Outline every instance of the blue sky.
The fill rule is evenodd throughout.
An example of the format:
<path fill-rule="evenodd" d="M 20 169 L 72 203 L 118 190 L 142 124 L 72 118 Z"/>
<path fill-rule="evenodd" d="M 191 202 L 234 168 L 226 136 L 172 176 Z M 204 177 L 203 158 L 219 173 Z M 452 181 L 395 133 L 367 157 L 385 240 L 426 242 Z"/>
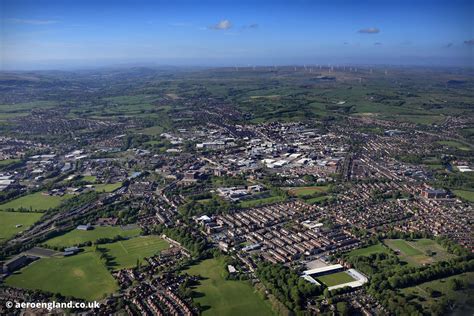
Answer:
<path fill-rule="evenodd" d="M 6 69 L 37 69 L 110 65 L 133 63 L 153 63 L 159 65 L 255 65 L 308 64 L 382 64 L 473 65 L 474 30 L 474 1 L 391 1 L 387 0 L 369 1 L 297 1 L 196 1 L 111 1 L 65 0 L 59 1 L 37 0 L 0 0 L 0 12 L 1 68 Z"/>

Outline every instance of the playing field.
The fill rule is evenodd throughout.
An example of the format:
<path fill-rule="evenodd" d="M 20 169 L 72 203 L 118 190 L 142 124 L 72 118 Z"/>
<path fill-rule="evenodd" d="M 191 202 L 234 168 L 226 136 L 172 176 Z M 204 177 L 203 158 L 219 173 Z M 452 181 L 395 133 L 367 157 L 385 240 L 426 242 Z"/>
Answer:
<path fill-rule="evenodd" d="M 108 226 L 106 227 L 96 227 L 92 230 L 87 230 L 87 231 L 75 229 L 70 231 L 63 235 L 55 237 L 46 241 L 44 244 L 51 246 L 66 247 L 72 246 L 84 243 L 89 241 L 93 242 L 100 238 L 112 238 L 118 235 L 125 237 L 132 237 L 140 235 L 141 229 L 139 228 L 125 230 L 118 226 L 114 227 Z"/>
<path fill-rule="evenodd" d="M 336 285 L 347 283 L 349 282 L 356 281 L 356 279 L 355 279 L 347 273 L 343 271 L 344 272 L 339 272 L 331 274 L 320 276 L 315 279 L 329 287 Z"/>
<path fill-rule="evenodd" d="M 142 265 L 146 265 L 144 258 L 150 257 L 169 247 L 169 244 L 164 240 L 157 236 L 149 235 L 151 236 L 142 236 L 123 241 L 121 241 L 109 244 L 100 245 L 101 248 L 105 248 L 109 251 L 106 253 L 114 258 L 114 262 L 111 267 L 114 269 L 130 268 L 136 265 L 138 259 Z"/>
<path fill-rule="evenodd" d="M 389 247 L 395 251 L 399 251 L 400 260 L 401 259 L 411 265 L 415 266 L 432 263 L 438 261 L 443 261 L 454 257 L 454 255 L 450 254 L 440 245 L 433 240 L 427 239 L 420 239 L 412 241 L 407 241 L 399 239 L 387 239 L 383 242 Z"/>
<path fill-rule="evenodd" d="M 116 190 L 122 186 L 122 183 L 120 182 L 116 183 L 108 184 L 95 184 L 94 187 L 95 191 L 99 192 L 103 192 L 108 193 L 112 192 Z"/>
<path fill-rule="evenodd" d="M 114 292 L 119 289 L 114 279 L 101 261 L 98 253 L 90 251 L 69 257 L 59 258 L 52 257 L 40 259 L 26 267 L 19 272 L 14 274 L 6 279 L 5 283 L 10 286 L 31 289 L 35 289 L 68 295 L 89 300 L 97 300 L 102 298 L 106 295 Z"/>
<path fill-rule="evenodd" d="M 72 197 L 72 195 L 56 196 L 43 195 L 41 192 L 37 192 L 16 199 L 1 205 L 0 206 L 0 210 L 15 209 L 25 208 L 29 210 L 42 211 L 57 207 L 61 204 L 61 202 Z"/>
<path fill-rule="evenodd" d="M 200 284 L 193 290 L 197 293 L 193 299 L 205 308 L 202 315 L 233 315 L 237 316 L 246 315 L 255 315 L 264 316 L 273 314 L 270 306 L 268 302 L 261 299 L 250 284 L 244 281 L 225 280 L 223 276 L 224 268 L 223 259 L 207 259 L 189 268 L 185 272 L 192 275 L 199 275 L 204 278 L 200 282 Z"/>
<path fill-rule="evenodd" d="M 42 213 L 26 212 L 12 212 L 0 211 L 0 243 L 4 240 L 9 238 L 18 233 L 27 229 L 34 223 L 40 219 L 43 214 Z M 17 228 L 16 225 L 23 225 Z"/>
<path fill-rule="evenodd" d="M 371 254 L 380 253 L 389 253 L 389 250 L 383 245 L 379 243 L 377 243 L 377 244 L 362 248 L 353 250 L 347 254 L 350 256 L 370 256 Z"/>

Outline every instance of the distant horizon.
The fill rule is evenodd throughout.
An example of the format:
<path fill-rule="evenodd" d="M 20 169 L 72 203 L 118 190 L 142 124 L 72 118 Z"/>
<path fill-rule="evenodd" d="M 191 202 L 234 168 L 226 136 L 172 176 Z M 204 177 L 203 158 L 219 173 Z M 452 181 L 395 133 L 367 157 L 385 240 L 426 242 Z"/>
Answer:
<path fill-rule="evenodd" d="M 168 1 L 127 0 L 103 1 L 4 0 L 0 16 L 1 31 L 0 70 L 40 70 L 93 68 L 126 63 L 149 63 L 167 65 L 214 67 L 219 66 L 310 64 L 376 64 L 470 67 L 474 65 L 474 41 L 472 15 L 474 3 L 466 0 L 368 1 L 359 2 L 337 1 L 241 1 L 234 3 L 204 0 L 198 3 L 186 0 Z"/>
<path fill-rule="evenodd" d="M 328 69 L 328 67 L 372 67 L 376 69 L 385 68 L 407 68 L 412 67 L 416 68 L 465 69 L 465 70 L 474 69 L 474 64 L 458 64 L 436 63 L 385 63 L 381 62 L 377 63 L 361 62 L 319 62 L 321 63 L 313 62 L 273 63 L 269 64 L 259 63 L 252 64 L 246 63 L 223 64 L 201 63 L 194 62 L 192 63 L 164 63 L 149 61 L 150 62 L 117 61 L 107 61 L 105 62 L 94 62 L 88 63 L 84 62 L 70 63 L 43 63 L 35 66 L 17 67 L 0 67 L 0 72 L 60 71 L 75 71 L 96 70 L 119 69 L 146 68 L 154 69 L 165 68 L 180 68 L 184 69 L 189 68 L 203 69 L 218 68 L 240 68 L 238 69 L 284 67 L 317 68 Z"/>

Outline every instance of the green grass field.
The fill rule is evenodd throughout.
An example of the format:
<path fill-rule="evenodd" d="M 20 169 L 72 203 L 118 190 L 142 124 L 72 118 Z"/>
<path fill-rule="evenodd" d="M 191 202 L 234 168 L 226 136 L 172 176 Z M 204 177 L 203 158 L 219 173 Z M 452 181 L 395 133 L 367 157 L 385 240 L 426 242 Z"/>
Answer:
<path fill-rule="evenodd" d="M 13 200 L 4 204 L 0 205 L 0 210 L 15 209 L 26 208 L 24 209 L 39 211 L 44 211 L 49 209 L 58 207 L 61 203 L 63 201 L 73 197 L 72 195 L 56 196 L 43 195 L 42 192 L 37 192 Z"/>
<path fill-rule="evenodd" d="M 299 197 L 311 195 L 318 192 L 325 192 L 327 191 L 329 187 L 327 186 L 307 186 L 309 187 L 304 187 L 290 188 L 289 191 L 290 194 Z"/>
<path fill-rule="evenodd" d="M 122 183 L 120 182 L 116 183 L 108 184 L 95 184 L 94 187 L 95 191 L 99 192 L 103 192 L 108 193 L 112 192 L 116 190 L 122 186 Z"/>
<path fill-rule="evenodd" d="M 20 159 L 3 159 L 5 160 L 0 160 L 0 168 L 6 167 L 13 164 L 17 163 L 21 161 Z"/>
<path fill-rule="evenodd" d="M 347 254 L 350 256 L 370 256 L 371 254 L 380 253 L 389 253 L 389 250 L 383 245 L 379 243 L 377 243 L 377 244 L 362 248 L 353 250 Z"/>
<path fill-rule="evenodd" d="M 454 315 L 472 315 L 474 311 L 474 307 L 472 304 L 472 298 L 474 294 L 474 272 L 468 272 L 462 274 L 423 283 L 416 286 L 402 289 L 402 293 L 406 295 L 412 295 L 416 296 L 410 300 L 422 305 L 426 309 L 435 302 L 437 302 L 445 297 L 454 301 L 456 305 Z M 449 286 L 449 281 L 452 279 L 466 280 L 470 288 L 461 290 L 455 291 Z M 429 289 L 431 289 L 442 293 L 442 296 L 435 298 L 429 296 Z"/>
<path fill-rule="evenodd" d="M 417 266 L 425 264 L 429 264 L 434 262 L 447 260 L 454 257 L 454 255 L 450 254 L 440 245 L 436 241 L 428 239 L 420 239 L 412 241 L 407 241 L 399 239 L 387 239 L 383 242 L 389 247 L 395 251 L 400 251 L 399 258 L 411 265 Z"/>
<path fill-rule="evenodd" d="M 462 190 L 453 190 L 453 191 L 456 196 L 461 197 L 461 198 L 471 202 L 474 202 L 474 191 Z"/>
<path fill-rule="evenodd" d="M 227 315 L 225 316 L 255 315 L 264 316 L 273 314 L 269 303 L 260 298 L 253 287 L 248 283 L 244 281 L 225 280 L 223 276 L 225 271 L 223 259 L 208 259 L 188 268 L 185 272 L 191 275 L 199 275 L 203 278 L 200 283 L 194 290 L 196 293 L 194 300 L 204 307 L 203 315 Z"/>
<path fill-rule="evenodd" d="M 114 261 L 111 267 L 118 270 L 118 269 L 129 268 L 135 266 L 138 259 L 143 266 L 146 262 L 144 258 L 150 257 L 169 247 L 169 244 L 164 240 L 157 236 L 149 235 L 151 236 L 142 236 L 109 244 L 100 245 L 100 247 L 108 250 L 107 254 L 113 257 Z"/>
<path fill-rule="evenodd" d="M 319 196 L 321 197 L 317 197 L 306 199 L 305 202 L 310 204 L 314 204 L 324 201 L 328 199 L 328 196 Z"/>
<path fill-rule="evenodd" d="M 12 212 L 0 211 L 0 243 L 4 240 L 9 238 L 16 234 L 29 228 L 33 224 L 40 219 L 43 214 L 42 213 L 26 212 Z M 17 228 L 16 225 L 21 224 L 22 226 Z"/>
<path fill-rule="evenodd" d="M 329 287 L 332 286 L 346 283 L 350 282 L 355 281 L 355 279 L 347 273 L 343 271 L 331 274 L 320 276 L 315 279 Z"/>
<path fill-rule="evenodd" d="M 87 175 L 89 176 L 84 176 L 80 179 L 83 181 L 90 183 L 95 183 L 97 179 L 97 177 L 93 176 L 91 176 Z"/>
<path fill-rule="evenodd" d="M 44 244 L 50 246 L 67 247 L 80 244 L 89 241 L 93 242 L 100 238 L 112 238 L 118 235 L 125 237 L 131 237 L 138 236 L 142 230 L 139 228 L 124 230 L 120 227 L 112 227 L 108 226 L 106 227 L 96 227 L 92 230 L 84 231 L 75 229 L 70 231 L 63 235 L 55 237 L 46 241 Z"/>
<path fill-rule="evenodd" d="M 271 196 L 265 198 L 249 200 L 245 200 L 238 203 L 240 207 L 245 208 L 255 207 L 273 203 L 280 202 L 285 200 L 285 196 Z"/>
<path fill-rule="evenodd" d="M 40 259 L 14 274 L 6 279 L 5 283 L 10 286 L 29 289 L 37 289 L 90 300 L 97 300 L 102 298 L 107 294 L 117 291 L 118 287 L 115 281 L 100 259 L 99 254 L 91 251 L 87 251 L 70 257 L 57 258 L 53 257 Z"/>
<path fill-rule="evenodd" d="M 441 145 L 445 145 L 446 146 L 451 147 L 464 151 L 469 151 L 470 149 L 471 148 L 467 145 L 457 141 L 450 140 L 447 140 L 443 141 L 438 141 L 437 143 Z"/>

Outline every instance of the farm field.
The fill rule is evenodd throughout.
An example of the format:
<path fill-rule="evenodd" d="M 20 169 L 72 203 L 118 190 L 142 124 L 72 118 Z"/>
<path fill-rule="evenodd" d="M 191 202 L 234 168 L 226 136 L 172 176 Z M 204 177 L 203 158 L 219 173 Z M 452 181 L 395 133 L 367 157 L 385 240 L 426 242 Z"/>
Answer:
<path fill-rule="evenodd" d="M 102 298 L 106 295 L 115 292 L 118 288 L 116 282 L 99 258 L 99 254 L 91 251 L 87 251 L 76 255 L 68 257 L 57 258 L 53 257 L 40 259 L 19 271 L 6 279 L 5 283 L 10 286 L 29 289 L 36 289 L 89 300 L 98 300 Z"/>
<path fill-rule="evenodd" d="M 387 239 L 383 242 L 394 251 L 400 251 L 399 257 L 408 263 L 408 264 L 416 266 L 432 263 L 438 261 L 443 261 L 454 257 L 454 255 L 450 254 L 440 245 L 436 241 L 428 239 L 420 239 L 412 241 L 407 241 L 399 239 Z"/>
<path fill-rule="evenodd" d="M 369 256 L 376 253 L 389 253 L 389 250 L 383 244 L 377 243 L 377 244 L 362 248 L 353 250 L 347 254 L 349 255 L 347 256 Z"/>
<path fill-rule="evenodd" d="M 14 212 L 0 211 L 0 243 L 4 240 L 9 238 L 16 234 L 29 228 L 33 224 L 40 219 L 43 214 L 42 213 L 28 212 Z M 16 225 L 23 225 L 17 228 Z"/>
<path fill-rule="evenodd" d="M 134 267 L 137 263 L 137 259 L 143 265 L 148 264 L 144 260 L 145 258 L 150 257 L 169 247 L 169 243 L 157 236 L 149 235 L 151 236 L 142 236 L 122 241 L 120 241 L 109 244 L 100 245 L 100 248 L 105 248 L 107 254 L 114 258 L 111 268 L 115 269 L 120 269 Z"/>
<path fill-rule="evenodd" d="M 261 299 L 250 284 L 244 281 L 229 280 L 225 280 L 223 276 L 225 271 L 223 259 L 208 259 L 188 268 L 185 272 L 191 275 L 198 275 L 203 278 L 198 286 L 194 287 L 195 296 L 194 300 L 204 307 L 203 315 L 224 315 L 228 316 L 255 315 L 263 316 L 268 315 L 274 315 L 268 302 Z"/>
<path fill-rule="evenodd" d="M 94 229 L 85 231 L 76 229 L 70 231 L 63 235 L 58 236 L 48 240 L 44 244 L 51 246 L 64 247 L 68 247 L 88 242 L 93 242 L 101 238 L 112 238 L 118 235 L 125 237 L 132 237 L 140 235 L 141 229 L 139 228 L 125 230 L 118 226 L 112 227 L 108 226 L 106 227 L 95 227 Z"/>
<path fill-rule="evenodd" d="M 474 309 L 471 300 L 474 294 L 474 271 L 452 276 L 445 278 L 423 283 L 416 286 L 402 289 L 402 293 L 406 295 L 412 295 L 416 296 L 411 300 L 417 303 L 428 309 L 434 303 L 439 301 L 444 298 L 446 298 L 454 301 L 455 305 L 455 311 L 454 315 L 473 315 Z M 456 291 L 451 288 L 450 283 L 451 279 L 465 280 L 470 286 L 466 289 L 458 290 Z M 439 292 L 438 297 L 431 297 L 429 292 L 433 290 Z"/>
<path fill-rule="evenodd" d="M 346 283 L 350 282 L 355 281 L 355 279 L 347 273 L 343 271 L 331 274 L 320 276 L 315 279 L 329 287 L 332 286 Z"/>
<path fill-rule="evenodd" d="M 13 209 L 17 210 L 22 208 L 24 209 L 36 211 L 44 211 L 49 209 L 58 207 L 61 203 L 63 201 L 73 197 L 72 195 L 56 196 L 43 195 L 42 192 L 37 192 L 13 200 L 4 204 L 0 205 L 0 210 L 4 210 Z"/>

